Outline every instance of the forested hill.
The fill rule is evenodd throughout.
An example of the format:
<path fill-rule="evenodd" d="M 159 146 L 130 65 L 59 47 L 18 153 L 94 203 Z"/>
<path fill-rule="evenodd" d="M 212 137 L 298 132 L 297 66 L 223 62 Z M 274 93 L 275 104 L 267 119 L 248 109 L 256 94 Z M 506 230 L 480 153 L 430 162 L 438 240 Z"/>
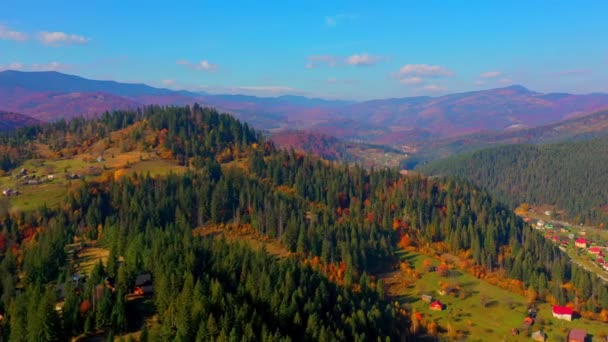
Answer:
<path fill-rule="evenodd" d="M 328 162 L 313 156 L 278 150 L 252 129 L 228 115 L 196 106 L 180 108 L 149 107 L 139 112 L 117 112 L 93 121 L 77 120 L 21 130 L 2 137 L 6 173 L 18 174 L 25 158 L 44 155 L 64 161 L 93 146 L 118 147 L 127 154 L 141 149 L 182 167 L 179 172 L 162 175 L 151 169 L 131 172 L 108 169 L 65 187 L 73 186 L 61 204 L 28 211 L 2 210 L 0 234 L 0 311 L 4 316 L 1 333 L 4 341 L 57 340 L 101 329 L 118 333 L 142 329 L 137 301 L 127 300 L 125 294 L 134 292 L 138 273 L 151 273 L 155 292 L 149 304 L 154 320 L 141 331 L 151 341 L 264 340 L 366 341 L 433 333 L 437 330 L 410 329 L 410 314 L 385 295 L 384 283 L 372 275 L 391 270 L 398 241 L 459 256 L 481 277 L 489 272 L 512 280 L 518 290 L 532 288 L 539 296 L 563 304 L 576 301 L 580 309 L 593 313 L 608 309 L 608 288 L 596 277 L 569 263 L 567 257 L 484 191 L 466 182 L 403 176 L 393 169 L 369 170 L 360 167 Z M 75 241 L 109 251 L 105 264 L 95 265 L 84 283 L 73 280 L 73 274 L 84 271 L 66 246 Z M 248 243 L 213 237 L 226 232 L 253 232 L 287 251 L 279 258 L 268 256 L 264 248 L 255 252 Z M 57 285 L 65 288 L 62 314 L 56 313 Z"/>
<path fill-rule="evenodd" d="M 608 222 L 606 207 L 608 203 L 608 182 L 606 178 L 608 171 L 608 138 L 599 138 L 594 140 L 534 146 L 528 145 L 515 145 L 492 148 L 448 158 L 427 164 L 418 169 L 426 174 L 452 176 L 469 179 L 478 185 L 488 189 L 504 201 L 513 206 L 523 202 L 538 204 L 550 204 L 566 211 L 568 217 L 577 221 L 595 224 Z"/>

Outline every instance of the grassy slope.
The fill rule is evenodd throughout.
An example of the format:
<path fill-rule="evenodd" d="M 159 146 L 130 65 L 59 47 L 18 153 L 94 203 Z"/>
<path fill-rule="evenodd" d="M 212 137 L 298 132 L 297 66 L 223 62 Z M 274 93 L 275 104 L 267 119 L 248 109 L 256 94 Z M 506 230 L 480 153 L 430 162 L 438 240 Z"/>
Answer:
<path fill-rule="evenodd" d="M 424 272 L 422 266 L 424 259 L 430 259 L 434 265 L 439 265 L 438 261 L 417 253 L 400 250 L 399 255 L 402 260 L 409 263 L 423 275 L 412 287 L 404 288 L 399 285 L 399 270 L 384 276 L 385 281 L 389 288 L 388 293 L 393 294 L 397 300 L 411 306 L 412 309 L 425 315 L 427 319 L 435 320 L 444 330 L 449 324 L 459 332 L 461 337 L 469 341 L 529 341 L 530 337 L 523 325 L 523 320 L 526 315 L 528 305 L 525 298 L 485 282 L 459 270 L 452 270 L 449 277 L 441 277 L 435 272 Z M 582 328 L 597 337 L 600 332 L 608 332 L 608 324 L 581 319 L 569 322 L 552 318 L 550 304 L 540 304 L 537 319 L 530 331 L 541 329 L 547 333 L 550 341 L 563 340 L 571 328 Z M 439 289 L 439 282 L 459 283 L 468 295 L 462 299 L 457 296 L 446 295 L 442 296 L 437 293 Z M 428 304 L 420 299 L 421 293 L 427 293 L 440 300 L 446 305 L 446 309 L 440 312 L 428 310 Z M 518 328 L 522 333 L 518 336 L 511 336 L 511 328 Z M 481 305 L 484 297 L 486 306 Z"/>

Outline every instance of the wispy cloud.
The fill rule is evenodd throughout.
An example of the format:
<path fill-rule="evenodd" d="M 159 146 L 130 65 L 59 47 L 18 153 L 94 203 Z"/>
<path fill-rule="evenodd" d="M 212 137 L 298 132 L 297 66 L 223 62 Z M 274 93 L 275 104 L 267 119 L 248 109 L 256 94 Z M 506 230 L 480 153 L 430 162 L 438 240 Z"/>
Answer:
<path fill-rule="evenodd" d="M 202 90 L 214 94 L 237 94 L 259 96 L 276 96 L 288 94 L 301 95 L 307 95 L 309 94 L 299 89 L 288 86 L 280 85 L 274 85 L 257 85 L 235 86 L 208 86 L 188 87 L 193 90 Z"/>
<path fill-rule="evenodd" d="M 213 64 L 211 63 L 207 60 L 202 60 L 198 62 L 194 63 L 186 60 L 177 60 L 176 64 L 185 66 L 193 70 L 204 71 L 209 72 L 213 72 L 217 70 L 219 66 L 217 64 Z"/>
<path fill-rule="evenodd" d="M 49 63 L 42 63 L 26 64 L 19 62 L 15 62 L 5 65 L 0 65 L 0 71 L 10 70 L 25 71 L 64 71 L 70 69 L 70 66 L 59 62 L 54 61 Z"/>
<path fill-rule="evenodd" d="M 331 16 L 326 16 L 325 19 L 325 25 L 328 27 L 333 27 L 337 26 L 339 22 L 346 21 L 351 21 L 355 20 L 359 18 L 359 15 L 355 13 L 341 13 Z"/>
<path fill-rule="evenodd" d="M 402 78 L 399 80 L 401 84 L 408 85 L 413 85 L 420 84 L 424 82 L 424 80 L 423 78 L 414 76 L 415 77 L 410 77 Z"/>
<path fill-rule="evenodd" d="M 26 41 L 28 38 L 27 34 L 26 34 L 22 32 L 12 30 L 8 27 L 3 25 L 0 25 L 0 40 L 10 40 L 20 42 Z"/>
<path fill-rule="evenodd" d="M 22 63 L 18 62 L 14 62 L 6 65 L 0 65 L 0 71 L 11 70 L 21 70 L 25 67 L 24 66 Z"/>
<path fill-rule="evenodd" d="M 357 66 L 370 66 L 376 64 L 382 60 L 382 56 L 373 55 L 366 53 L 359 54 L 354 54 L 346 57 L 330 55 L 312 55 L 307 58 L 306 68 L 312 69 L 323 66 L 334 67 L 342 65 Z"/>
<path fill-rule="evenodd" d="M 503 78 L 499 80 L 498 79 L 498 83 L 503 84 L 510 84 L 514 83 L 512 79 L 508 78 Z"/>
<path fill-rule="evenodd" d="M 64 45 L 82 45 L 86 44 L 90 42 L 90 38 L 85 37 L 81 35 L 64 33 L 65 32 L 49 32 L 43 31 L 38 34 L 38 38 L 41 43 L 45 45 L 57 46 Z"/>
<path fill-rule="evenodd" d="M 405 64 L 398 71 L 392 74 L 392 77 L 398 79 L 400 83 L 407 86 L 420 85 L 425 83 L 429 78 L 434 79 L 444 77 L 450 77 L 454 75 L 454 72 L 444 66 L 424 64 Z M 444 91 L 443 87 L 431 84 L 418 88 L 418 91 Z"/>
<path fill-rule="evenodd" d="M 358 80 L 350 79 L 344 79 L 332 78 L 328 78 L 322 82 L 333 85 L 342 84 L 356 84 L 360 82 Z"/>
<path fill-rule="evenodd" d="M 310 69 L 318 67 L 322 65 L 327 65 L 325 66 L 333 67 L 337 65 L 338 61 L 339 58 L 335 56 L 329 55 L 313 55 L 308 57 L 308 61 L 306 65 L 306 67 Z"/>
<path fill-rule="evenodd" d="M 447 88 L 443 86 L 434 84 L 428 84 L 430 85 L 426 85 L 418 89 L 419 91 L 424 92 L 443 92 L 447 91 Z"/>
<path fill-rule="evenodd" d="M 346 64 L 356 66 L 366 66 L 373 65 L 380 61 L 382 57 L 378 56 L 375 56 L 365 53 L 361 54 L 355 54 L 348 57 L 345 59 Z"/>
<path fill-rule="evenodd" d="M 496 78 L 501 76 L 504 74 L 500 71 L 489 71 L 487 72 L 481 73 L 479 77 L 486 79 Z"/>
<path fill-rule="evenodd" d="M 398 75 L 404 77 L 413 77 L 411 76 L 420 77 L 449 77 L 455 75 L 452 71 L 443 66 L 422 64 L 406 64 L 399 70 Z"/>
<path fill-rule="evenodd" d="M 161 83 L 165 86 L 172 86 L 176 84 L 177 83 L 173 80 L 169 79 L 164 79 L 166 80 L 162 80 Z"/>
<path fill-rule="evenodd" d="M 564 76 L 571 76 L 588 74 L 592 72 L 592 70 L 590 69 L 568 69 L 570 70 L 565 70 L 561 71 L 546 73 L 547 76 L 555 76 L 559 77 Z"/>

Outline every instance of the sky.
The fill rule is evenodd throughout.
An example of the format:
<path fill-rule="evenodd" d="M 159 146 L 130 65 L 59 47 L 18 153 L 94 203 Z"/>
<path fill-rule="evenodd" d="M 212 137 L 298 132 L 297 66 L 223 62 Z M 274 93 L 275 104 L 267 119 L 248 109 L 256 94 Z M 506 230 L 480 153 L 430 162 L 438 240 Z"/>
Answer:
<path fill-rule="evenodd" d="M 142 83 L 174 89 L 202 90 L 212 93 L 236 93 L 269 96 L 288 94 L 356 100 L 442 94 L 500 87 L 519 84 L 536 91 L 582 93 L 608 92 L 608 28 L 606 21 L 608 1 L 468 1 L 125 1 L 97 0 L 61 1 L 1 0 L 0 5 L 0 70 L 54 70 L 90 78 Z"/>

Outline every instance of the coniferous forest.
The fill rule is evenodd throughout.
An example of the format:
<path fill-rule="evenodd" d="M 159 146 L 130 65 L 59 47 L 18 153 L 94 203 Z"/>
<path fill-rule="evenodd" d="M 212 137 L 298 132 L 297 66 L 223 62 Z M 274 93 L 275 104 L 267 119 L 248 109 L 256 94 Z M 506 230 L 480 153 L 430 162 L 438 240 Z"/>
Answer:
<path fill-rule="evenodd" d="M 196 105 L 192 107 L 147 107 L 138 111 L 107 113 L 98 119 L 63 121 L 4 134 L 0 139 L 2 169 L 9 172 L 37 154 L 36 144 L 44 143 L 59 156 L 75 152 L 85 144 L 100 142 L 117 145 L 126 151 L 136 148 L 159 151 L 159 155 L 187 168 L 185 172 L 161 176 L 138 172 L 122 176 L 110 173 L 86 180 L 57 207 L 43 206 L 31 212 L 4 211 L 1 219 L 0 310 L 5 318 L 0 322 L 2 338 L 8 341 L 58 341 L 104 328 L 117 334 L 142 328 L 142 341 L 273 340 L 367 341 L 412 338 L 409 319 L 393 305 L 375 275 L 392 266 L 398 244 L 405 237 L 418 246 L 441 246 L 444 252 L 467 256 L 479 271 L 499 273 L 503 278 L 519 280 L 523 286 L 553 297 L 557 302 L 580 301 L 590 312 L 608 308 L 608 287 L 594 275 L 570 263 L 568 258 L 486 191 L 464 180 L 401 175 L 394 169 L 370 169 L 323 160 L 317 157 L 278 149 L 261 134 L 228 115 Z M 76 241 L 91 241 L 110 251 L 107 264 L 97 263 L 84 283 L 75 280 L 67 245 Z M 229 227 L 250 230 L 280 244 L 289 253 L 280 257 L 250 246 L 247 242 L 196 233 L 198 229 Z M 140 274 L 150 274 L 154 284 L 153 300 L 148 304 L 156 319 L 150 329 L 138 317 L 126 295 L 133 292 Z M 128 129 L 129 140 L 114 141 L 112 132 Z M 63 309 L 57 312 L 58 288 L 62 288 Z"/>
<path fill-rule="evenodd" d="M 547 204 L 556 206 L 558 210 L 564 210 L 567 218 L 579 223 L 595 224 L 608 223 L 606 212 L 608 201 L 608 183 L 605 178 L 605 166 L 608 162 L 608 138 L 598 138 L 593 140 L 536 146 L 530 145 L 515 145 L 486 149 L 433 162 L 420 168 L 421 171 L 427 174 L 454 176 L 467 179 L 491 191 L 501 200 L 513 207 L 523 202 L 534 204 Z"/>

